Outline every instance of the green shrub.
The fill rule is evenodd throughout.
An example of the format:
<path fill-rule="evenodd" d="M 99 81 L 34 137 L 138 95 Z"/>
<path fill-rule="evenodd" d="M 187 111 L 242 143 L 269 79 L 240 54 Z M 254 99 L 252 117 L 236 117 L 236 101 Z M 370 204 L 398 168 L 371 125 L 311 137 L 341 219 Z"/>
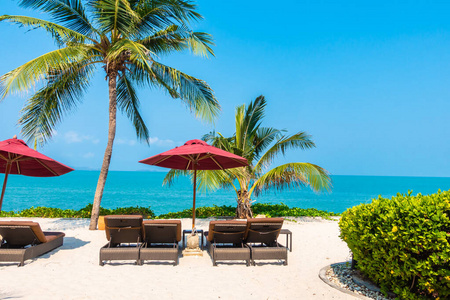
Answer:
<path fill-rule="evenodd" d="M 45 207 L 33 207 L 17 212 L 10 211 L 10 212 L 0 211 L 0 217 L 33 217 L 56 218 L 91 218 L 92 204 L 88 204 L 87 206 L 79 210 L 53 208 Z M 271 217 L 299 217 L 303 216 L 318 217 L 324 217 L 335 216 L 336 214 L 311 208 L 307 209 L 303 209 L 295 207 L 291 208 L 284 204 L 263 204 L 259 203 L 252 206 L 255 215 L 262 214 Z M 108 209 L 100 207 L 100 216 L 109 215 L 122 214 L 127 215 L 138 214 L 142 215 L 146 218 L 173 219 L 184 218 L 192 218 L 192 208 L 177 212 L 172 212 L 156 216 L 149 206 L 149 208 L 135 206 L 137 207 L 129 207 L 112 209 Z M 235 217 L 236 207 L 223 205 L 219 206 L 214 205 L 211 207 L 198 207 L 196 210 L 196 218 L 223 217 Z"/>
<path fill-rule="evenodd" d="M 323 211 L 314 208 L 304 209 L 296 207 L 290 208 L 284 203 L 278 204 L 269 204 L 257 203 L 252 206 L 252 211 L 255 216 L 259 214 L 265 215 L 268 217 L 282 217 L 286 216 L 295 217 L 301 217 L 305 216 L 312 217 L 324 217 L 326 218 L 331 216 L 335 216 L 339 215 L 332 212 Z"/>
<path fill-rule="evenodd" d="M 206 218 L 220 216 L 235 216 L 236 208 L 231 206 L 218 206 L 214 205 L 211 207 L 200 207 L 196 208 L 196 218 Z M 165 219 L 189 218 L 193 217 L 192 216 L 192 208 L 177 212 L 172 212 L 165 214 L 160 215 L 156 218 Z"/>
<path fill-rule="evenodd" d="M 266 204 L 258 203 L 252 206 L 253 213 L 255 216 L 260 214 L 265 215 L 268 217 L 300 217 L 304 216 L 315 217 L 321 217 L 338 216 L 336 213 L 318 210 L 314 208 L 304 209 L 296 207 L 290 208 L 285 204 Z M 200 207 L 196 208 L 196 218 L 202 218 L 215 217 L 220 216 L 225 217 L 234 217 L 236 213 L 236 206 L 218 206 L 214 205 L 211 207 Z M 181 218 L 192 218 L 192 208 L 179 212 L 174 212 L 160 215 L 156 218 L 166 219 Z"/>
<path fill-rule="evenodd" d="M 353 253 L 354 258 L 357 262 L 357 268 L 381 287 L 383 292 L 391 291 L 397 294 L 400 299 L 450 299 L 450 191 L 443 192 L 426 196 L 420 194 L 416 196 L 399 194 L 390 200 L 380 197 L 369 204 L 363 204 L 349 209 L 343 213 L 339 225 L 341 229 L 341 236 Z"/>
<path fill-rule="evenodd" d="M 20 211 L 16 213 L 11 211 L 7 212 L 4 211 L 0 212 L 0 217 L 31 217 L 54 218 L 91 218 L 92 204 L 88 204 L 87 206 L 79 210 L 52 208 L 48 207 L 33 207 Z M 145 218 L 154 218 L 155 216 L 154 212 L 149 208 L 141 207 L 135 206 L 137 207 L 130 207 L 111 209 L 107 209 L 100 207 L 100 215 L 118 215 L 116 214 L 131 215 L 136 214 L 141 215 Z"/>

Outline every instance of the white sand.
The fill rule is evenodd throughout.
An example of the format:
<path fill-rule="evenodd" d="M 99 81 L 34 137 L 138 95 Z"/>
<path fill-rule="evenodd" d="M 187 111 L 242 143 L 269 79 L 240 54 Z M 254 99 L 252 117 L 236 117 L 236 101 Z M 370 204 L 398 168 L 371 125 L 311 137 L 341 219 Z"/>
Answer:
<path fill-rule="evenodd" d="M 147 263 L 141 267 L 129 262 L 99 265 L 99 249 L 107 242 L 104 231 L 88 231 L 88 219 L 50 219 L 26 218 L 40 223 L 43 231 L 65 231 L 64 245 L 56 250 L 35 259 L 26 261 L 24 267 L 19 267 L 15 264 L 0 263 L 0 299 L 154 299 L 257 299 L 354 299 L 353 297 L 333 289 L 321 281 L 318 275 L 320 268 L 333 263 L 349 260 L 349 251 L 345 243 L 339 239 L 338 221 L 299 219 L 298 223 L 286 221 L 283 227 L 293 231 L 293 252 L 289 252 L 289 265 L 285 266 L 275 263 L 257 262 L 257 266 L 246 267 L 244 263 L 220 264 L 214 268 L 206 249 L 203 257 L 181 257 L 178 266 L 162 263 Z M 209 220 L 197 220 L 197 228 L 206 230 Z M 191 219 L 183 219 L 183 228 L 190 228 Z M 283 234 L 278 241 L 284 244 L 285 239 Z M 14 220 L 5 218 L 0 220 Z"/>

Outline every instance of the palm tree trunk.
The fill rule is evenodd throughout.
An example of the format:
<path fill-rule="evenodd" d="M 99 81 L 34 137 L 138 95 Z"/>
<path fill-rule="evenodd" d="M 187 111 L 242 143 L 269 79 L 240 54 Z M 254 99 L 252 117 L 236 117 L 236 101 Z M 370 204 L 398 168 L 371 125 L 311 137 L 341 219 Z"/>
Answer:
<path fill-rule="evenodd" d="M 238 204 L 236 210 L 236 217 L 240 219 L 246 219 L 251 218 L 253 217 L 253 213 L 251 207 L 251 199 L 250 199 L 248 191 L 244 190 L 239 190 L 238 193 L 238 201 L 237 199 Z"/>
<path fill-rule="evenodd" d="M 101 170 L 96 189 L 92 211 L 89 229 L 92 230 L 96 230 L 99 215 L 99 211 L 105 185 L 107 177 L 111 159 L 112 154 L 113 144 L 116 132 L 116 121 L 117 99 L 117 92 L 116 88 L 117 76 L 117 72 L 109 72 L 108 76 L 109 94 L 109 126 L 108 139 L 107 146 L 105 151 Z"/>

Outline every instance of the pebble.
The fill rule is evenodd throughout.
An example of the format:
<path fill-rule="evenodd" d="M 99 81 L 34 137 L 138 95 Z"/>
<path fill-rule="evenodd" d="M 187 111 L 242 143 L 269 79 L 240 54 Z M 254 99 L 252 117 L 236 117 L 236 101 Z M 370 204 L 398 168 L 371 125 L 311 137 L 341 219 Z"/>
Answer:
<path fill-rule="evenodd" d="M 353 280 L 352 277 L 355 271 L 350 268 L 350 263 L 346 264 L 342 264 L 332 265 L 330 269 L 326 273 L 327 278 L 332 282 L 338 286 L 342 288 L 346 289 L 358 294 L 368 297 L 372 299 L 381 300 L 387 300 L 396 299 L 391 297 L 387 297 L 380 292 L 373 291 L 368 289 L 367 287 L 356 284 Z"/>

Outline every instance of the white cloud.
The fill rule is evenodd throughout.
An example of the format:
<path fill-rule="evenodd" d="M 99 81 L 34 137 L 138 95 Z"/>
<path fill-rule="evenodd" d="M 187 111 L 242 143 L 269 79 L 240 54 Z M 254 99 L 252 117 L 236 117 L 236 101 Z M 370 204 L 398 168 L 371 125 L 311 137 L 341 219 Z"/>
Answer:
<path fill-rule="evenodd" d="M 150 145 L 163 146 L 173 146 L 175 142 L 169 139 L 162 140 L 157 137 L 150 137 L 148 140 Z"/>
<path fill-rule="evenodd" d="M 118 145 L 126 145 L 133 146 L 137 144 L 136 140 L 130 140 L 117 138 L 116 140 L 115 138 L 115 143 Z"/>
<path fill-rule="evenodd" d="M 91 158 L 95 156 L 96 155 L 92 152 L 90 152 L 83 154 L 82 157 L 85 158 Z"/>
<path fill-rule="evenodd" d="M 96 139 L 95 137 L 88 135 L 83 135 L 78 133 L 74 131 L 69 131 L 64 134 L 64 138 L 66 142 L 67 143 L 71 144 L 72 143 L 80 143 L 84 141 L 90 141 L 94 144 L 98 144 L 99 143 L 99 139 Z"/>

